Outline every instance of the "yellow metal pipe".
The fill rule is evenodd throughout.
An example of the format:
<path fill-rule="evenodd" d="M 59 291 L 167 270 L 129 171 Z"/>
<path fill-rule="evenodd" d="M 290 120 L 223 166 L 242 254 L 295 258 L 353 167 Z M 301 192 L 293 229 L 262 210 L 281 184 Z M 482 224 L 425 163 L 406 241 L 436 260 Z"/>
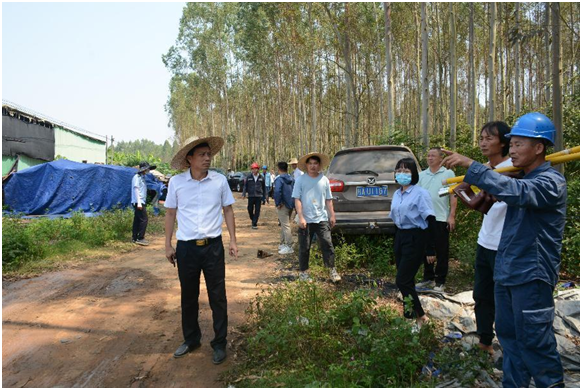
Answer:
<path fill-rule="evenodd" d="M 556 152 L 547 156 L 546 155 L 546 160 L 550 159 L 554 157 L 571 154 L 578 153 L 580 152 L 580 146 L 577 146 L 572 148 L 563 150 L 558 152 Z"/>
<path fill-rule="evenodd" d="M 553 166 L 562 163 L 580 159 L 580 146 L 568 150 L 578 150 L 578 153 L 573 153 L 563 154 L 564 151 L 552 154 L 553 155 L 546 156 L 546 161 L 551 162 Z M 447 179 L 442 182 L 443 185 L 448 185 L 462 182 L 464 180 L 464 176 L 459 176 Z M 494 171 L 499 173 L 508 172 L 519 171 L 520 168 L 510 166 L 496 169 Z"/>

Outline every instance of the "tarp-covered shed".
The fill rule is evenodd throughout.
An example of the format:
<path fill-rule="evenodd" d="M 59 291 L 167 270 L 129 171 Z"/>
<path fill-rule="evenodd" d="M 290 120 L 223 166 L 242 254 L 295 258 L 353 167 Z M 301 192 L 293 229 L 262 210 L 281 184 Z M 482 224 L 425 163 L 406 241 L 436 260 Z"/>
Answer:
<path fill-rule="evenodd" d="M 27 215 L 58 215 L 67 214 L 72 211 L 97 212 L 118 207 L 124 208 L 131 206 L 131 182 L 138 169 L 133 168 L 108 165 L 87 164 L 74 162 L 66 160 L 59 160 L 38 165 L 12 175 L 3 185 L 4 203 L 10 211 Z M 152 175 L 148 173 L 146 180 L 148 191 L 153 190 L 160 194 L 165 186 Z"/>

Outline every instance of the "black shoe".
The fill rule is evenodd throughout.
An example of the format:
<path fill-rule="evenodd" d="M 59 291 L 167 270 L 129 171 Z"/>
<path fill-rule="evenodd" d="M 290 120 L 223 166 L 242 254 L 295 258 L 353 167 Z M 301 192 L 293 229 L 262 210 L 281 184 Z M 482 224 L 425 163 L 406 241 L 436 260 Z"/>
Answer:
<path fill-rule="evenodd" d="M 226 350 L 224 349 L 219 348 L 215 348 L 213 354 L 213 363 L 217 365 L 220 364 L 225 361 L 226 357 Z"/>
<path fill-rule="evenodd" d="M 199 348 L 202 344 L 198 343 L 191 345 L 186 344 L 188 343 L 184 343 L 178 347 L 174 354 L 174 358 L 179 358 L 184 356 L 190 352 L 194 350 Z"/>

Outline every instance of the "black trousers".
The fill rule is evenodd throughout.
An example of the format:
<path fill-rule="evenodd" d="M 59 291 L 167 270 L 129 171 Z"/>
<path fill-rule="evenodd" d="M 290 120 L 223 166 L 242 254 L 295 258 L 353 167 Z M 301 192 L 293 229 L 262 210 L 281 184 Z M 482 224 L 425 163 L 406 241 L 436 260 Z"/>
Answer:
<path fill-rule="evenodd" d="M 140 240 L 144 239 L 147 226 L 148 222 L 148 218 L 145 204 L 142 205 L 142 209 L 140 211 L 137 207 L 137 204 L 133 204 L 134 210 L 134 216 L 132 234 L 132 240 Z"/>
<path fill-rule="evenodd" d="M 252 226 L 257 226 L 258 221 L 260 214 L 262 199 L 261 197 L 248 197 L 248 205 L 247 209 L 249 214 L 249 216 L 252 222 Z"/>
<path fill-rule="evenodd" d="M 445 284 L 449 266 L 449 231 L 447 222 L 434 221 L 435 227 L 436 243 L 435 241 L 436 263 L 436 268 L 434 263 L 430 265 L 426 260 L 426 256 L 424 259 L 424 280 L 434 280 L 437 285 Z"/>
<path fill-rule="evenodd" d="M 298 228 L 299 256 L 300 271 L 306 271 L 309 267 L 309 261 L 310 251 L 313 235 L 318 236 L 319 245 L 322 252 L 324 264 L 326 267 L 331 268 L 335 267 L 335 252 L 332 241 L 331 234 L 331 227 L 329 221 L 324 221 L 317 223 L 308 223 L 306 229 Z"/>
<path fill-rule="evenodd" d="M 404 302 L 404 314 L 406 318 L 422 317 L 425 313 L 422 307 L 417 293 L 415 287 L 415 276 L 424 260 L 427 238 L 427 232 L 419 228 L 414 229 L 397 229 L 394 241 L 394 250 L 397 269 L 396 284 L 402 294 Z M 406 303 L 408 296 L 412 301 L 412 307 Z"/>
<path fill-rule="evenodd" d="M 479 245 L 476 252 L 475 271 L 475 277 L 473 293 L 473 298 L 475 302 L 475 313 L 477 329 L 477 333 L 480 338 L 480 342 L 485 345 L 491 345 L 494 337 L 493 325 L 495 320 L 495 308 L 494 289 L 495 285 L 493 277 L 494 276 L 495 260 L 497 251 L 487 249 Z"/>
<path fill-rule="evenodd" d="M 208 245 L 202 246 L 197 246 L 195 240 L 187 241 L 177 241 L 176 255 L 181 289 L 182 324 L 184 342 L 190 345 L 200 343 L 202 335 L 198 320 L 199 306 L 200 275 L 203 271 L 206 284 L 210 307 L 212 311 L 214 338 L 210 343 L 213 348 L 225 348 L 227 343 L 226 339 L 228 322 L 225 282 L 225 254 L 221 236 L 212 239 Z"/>

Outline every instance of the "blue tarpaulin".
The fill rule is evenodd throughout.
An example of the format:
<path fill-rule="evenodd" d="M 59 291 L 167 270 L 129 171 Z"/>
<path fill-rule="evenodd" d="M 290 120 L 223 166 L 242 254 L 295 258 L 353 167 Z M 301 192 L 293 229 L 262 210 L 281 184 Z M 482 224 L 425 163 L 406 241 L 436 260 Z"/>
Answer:
<path fill-rule="evenodd" d="M 128 167 L 79 163 L 66 160 L 59 160 L 41 164 L 13 174 L 4 186 L 4 205 L 8 207 L 9 211 L 26 215 L 58 215 L 67 214 L 73 211 L 79 211 L 87 213 L 99 212 L 117 207 L 125 208 L 131 206 L 131 184 L 133 176 L 137 173 L 137 169 Z M 164 184 L 156 179 L 152 174 L 147 174 L 146 181 L 148 190 L 155 190 L 159 195 L 164 188 Z"/>

